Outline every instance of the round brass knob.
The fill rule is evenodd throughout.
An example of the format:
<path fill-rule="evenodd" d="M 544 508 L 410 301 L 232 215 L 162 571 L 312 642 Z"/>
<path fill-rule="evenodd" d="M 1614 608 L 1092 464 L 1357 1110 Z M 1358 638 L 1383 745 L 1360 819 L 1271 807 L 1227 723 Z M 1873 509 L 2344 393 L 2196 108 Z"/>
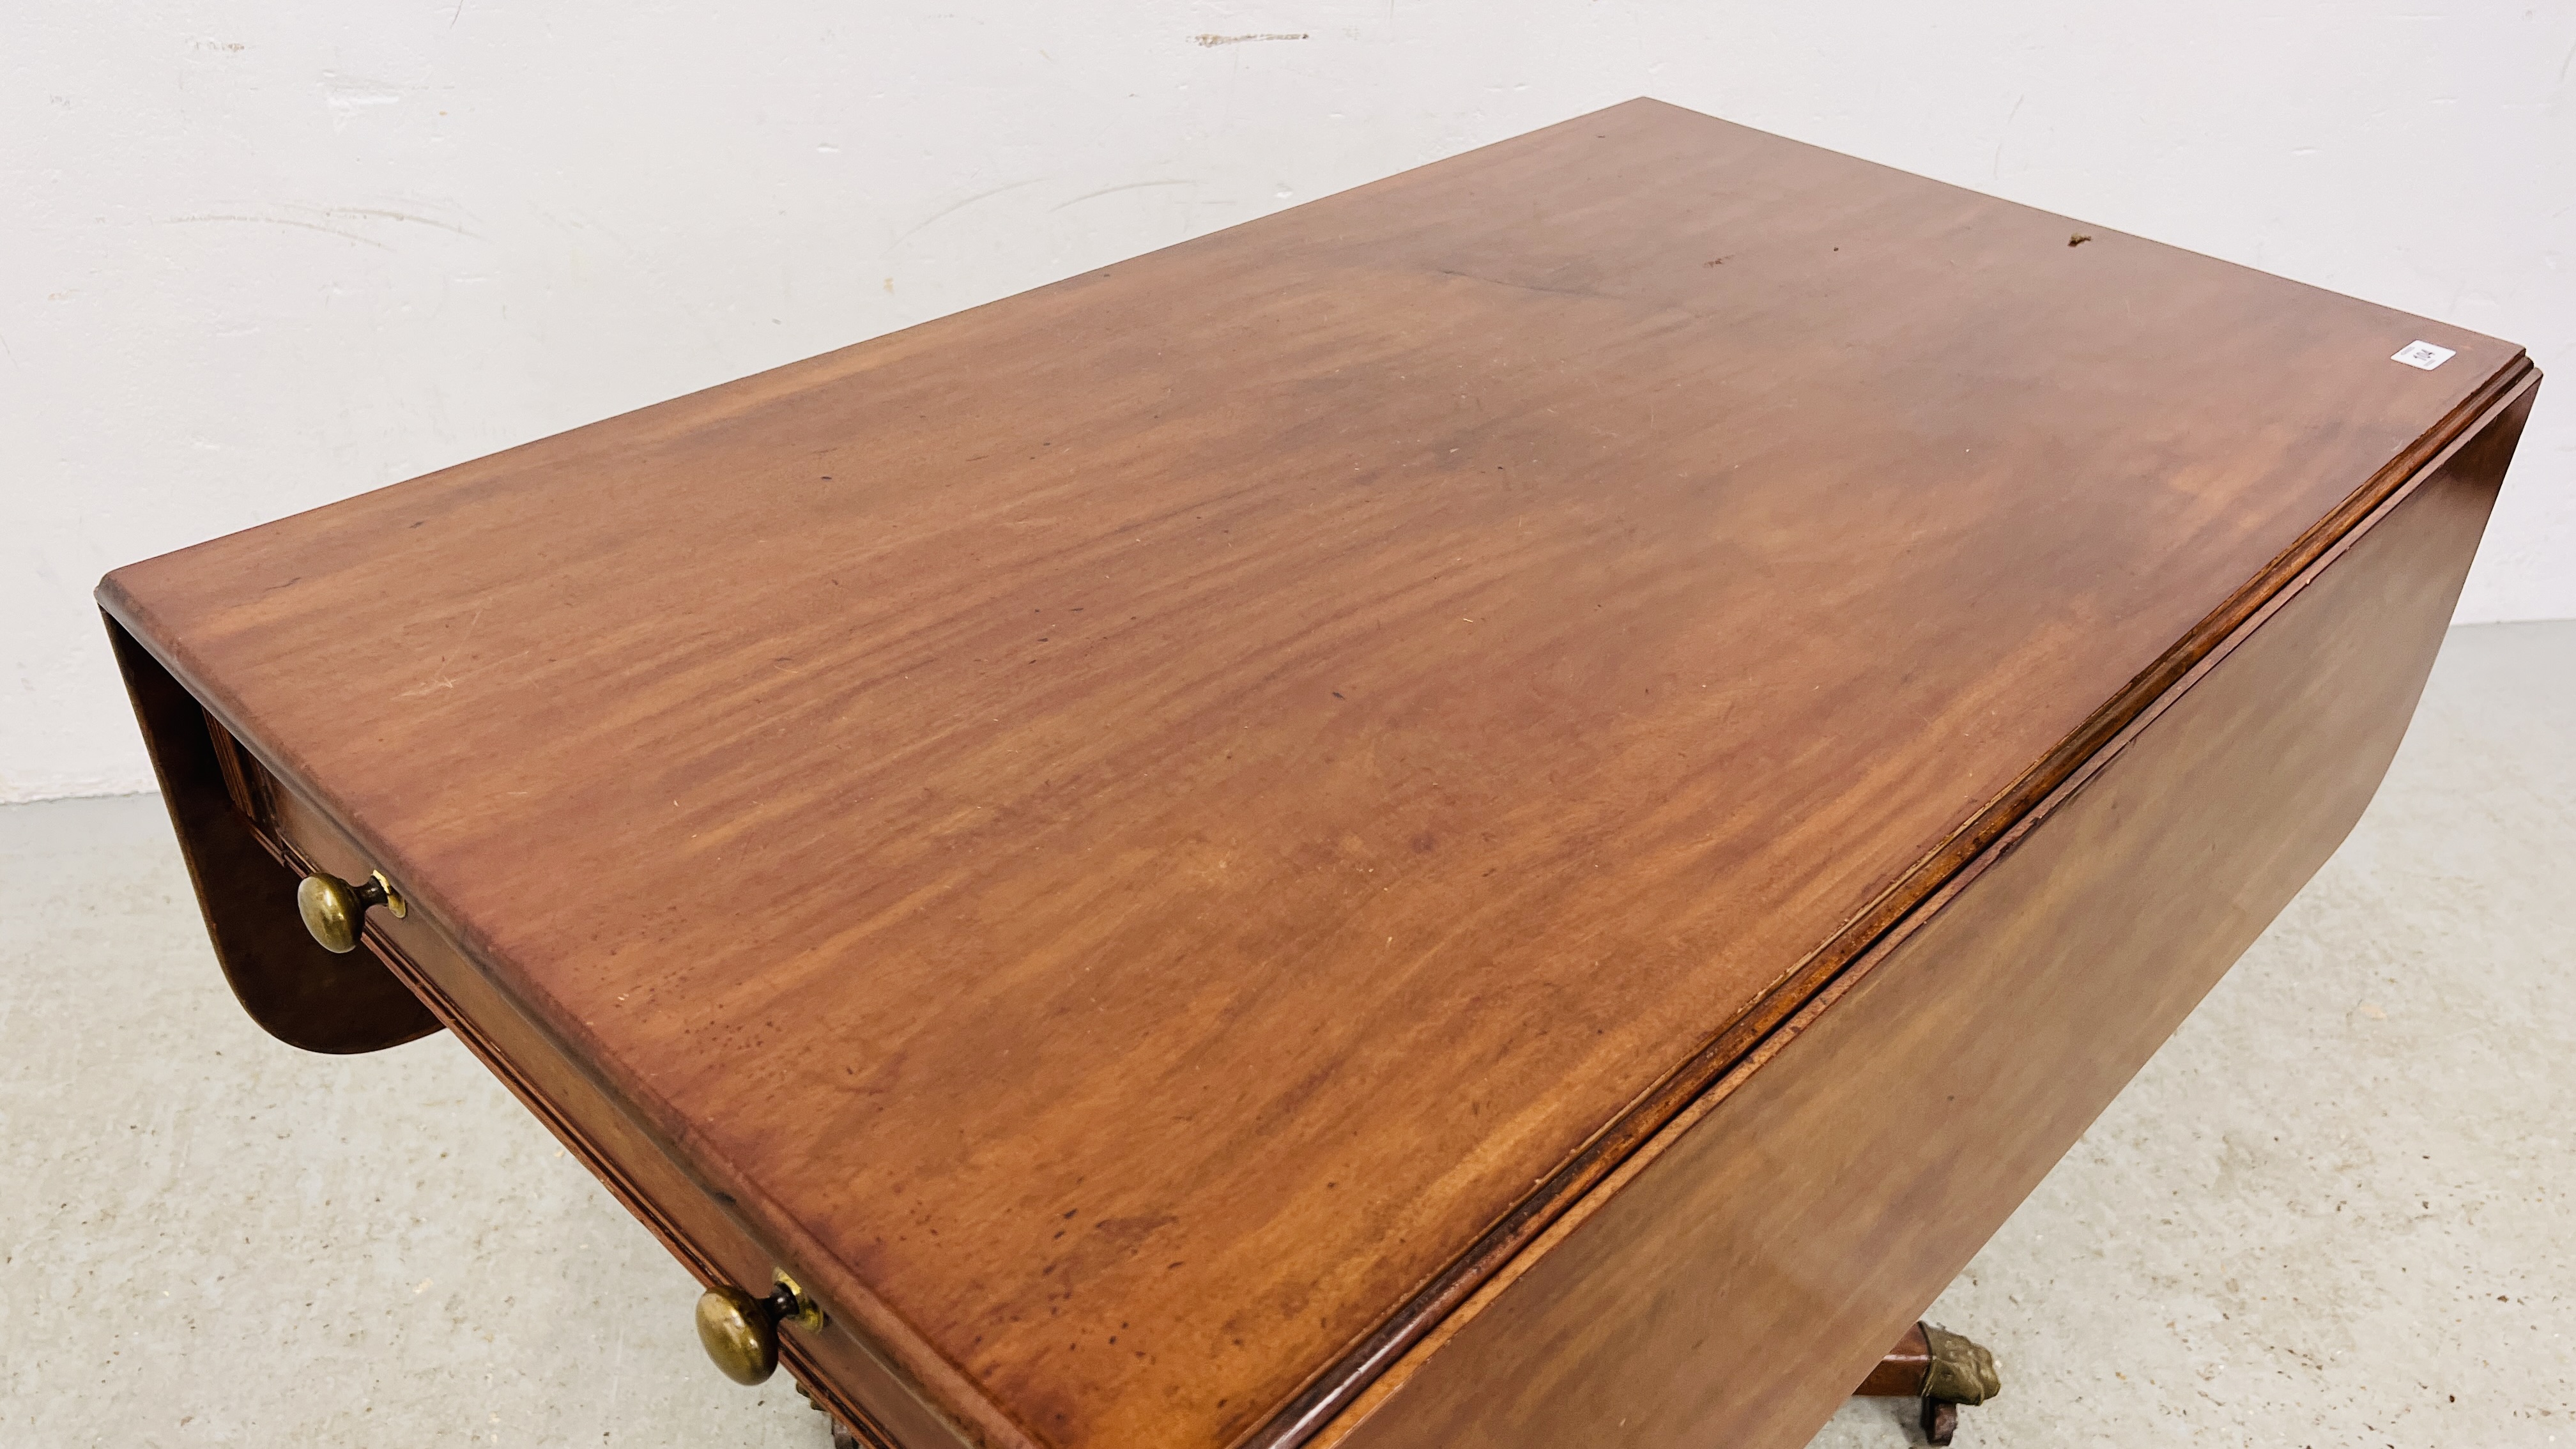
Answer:
<path fill-rule="evenodd" d="M 354 886 L 333 875 L 318 872 L 301 880 L 296 893 L 297 908 L 304 924 L 316 943 L 335 953 L 348 953 L 357 947 L 366 908 L 384 904 L 397 918 L 408 916 L 407 904 L 381 871 L 375 871 L 366 882 Z"/>
<path fill-rule="evenodd" d="M 777 1324 L 791 1320 L 809 1329 L 819 1329 L 826 1320 L 821 1310 L 787 1274 L 774 1273 L 774 1291 L 766 1298 L 757 1298 L 732 1285 L 719 1285 L 706 1291 L 698 1301 L 694 1320 L 702 1344 L 718 1368 L 737 1383 L 756 1385 L 770 1377 L 776 1368 L 778 1351 Z"/>

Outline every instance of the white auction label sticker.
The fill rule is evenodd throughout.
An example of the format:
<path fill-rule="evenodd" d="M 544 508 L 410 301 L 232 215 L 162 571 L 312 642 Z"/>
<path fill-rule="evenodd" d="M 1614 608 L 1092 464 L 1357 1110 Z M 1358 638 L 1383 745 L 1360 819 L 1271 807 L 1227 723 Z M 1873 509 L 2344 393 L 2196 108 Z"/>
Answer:
<path fill-rule="evenodd" d="M 2457 354 L 2455 350 L 2439 347 L 2421 340 L 2415 340 L 2392 356 L 2392 360 L 2426 371 L 2434 370 Z"/>

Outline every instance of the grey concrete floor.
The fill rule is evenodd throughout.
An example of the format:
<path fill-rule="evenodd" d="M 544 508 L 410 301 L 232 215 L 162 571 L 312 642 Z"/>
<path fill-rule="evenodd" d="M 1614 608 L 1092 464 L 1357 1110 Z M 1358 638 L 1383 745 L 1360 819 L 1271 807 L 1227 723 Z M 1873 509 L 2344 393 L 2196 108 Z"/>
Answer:
<path fill-rule="evenodd" d="M 1966 1416 L 1963 1445 L 2576 1445 L 2576 1010 L 2568 920 L 2576 895 L 2576 623 L 2455 629 L 2391 778 L 2346 846 L 1935 1306 L 1932 1319 L 1990 1343 L 2004 1361 L 2006 1395 Z M 133 797 L 0 808 L 0 1446 L 609 1445 L 823 1449 L 826 1430 L 784 1383 L 747 1391 L 720 1380 L 699 1355 L 688 1318 L 695 1286 L 494 1081 L 446 1036 L 354 1060 L 307 1056 L 267 1040 L 238 1013 L 213 969 L 157 799 Z M 1856 1401 L 1815 1441 L 1823 1449 L 1907 1443 L 1898 1404 Z"/>

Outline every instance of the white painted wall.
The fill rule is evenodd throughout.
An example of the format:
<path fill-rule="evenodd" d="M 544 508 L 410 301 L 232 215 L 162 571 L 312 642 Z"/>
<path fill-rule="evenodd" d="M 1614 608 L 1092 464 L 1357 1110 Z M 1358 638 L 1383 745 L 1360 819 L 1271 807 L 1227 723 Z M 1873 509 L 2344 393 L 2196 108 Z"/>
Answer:
<path fill-rule="evenodd" d="M 2576 5 L 2422 0 L 2409 15 L 2319 0 L 2107 6 L 2015 0 L 1979 4 L 1437 0 L 985 4 L 952 10 L 757 0 L 714 6 L 616 0 L 202 3 L 10 0 L 0 26 L 0 801 L 147 788 L 149 779 L 87 592 L 107 568 L 1000 296 L 1641 93 L 2521 341 L 2554 369 L 2460 613 L 2465 620 L 2576 616 Z"/>

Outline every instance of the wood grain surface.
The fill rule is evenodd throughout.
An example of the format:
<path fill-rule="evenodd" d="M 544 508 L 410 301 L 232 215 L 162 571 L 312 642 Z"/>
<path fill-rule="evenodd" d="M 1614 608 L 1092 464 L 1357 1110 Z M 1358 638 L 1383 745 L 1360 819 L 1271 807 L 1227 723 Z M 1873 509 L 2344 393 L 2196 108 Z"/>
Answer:
<path fill-rule="evenodd" d="M 1393 1371 L 1319 1441 L 1336 1449 L 1517 1449 L 1562 1444 L 1798 1449 L 2022 1200 L 2344 838 L 2375 791 L 2411 717 L 2532 398 L 2525 389 L 2449 459 L 2290 591 L 1853 968 L 1593 1197 Z"/>
<path fill-rule="evenodd" d="M 237 765 L 230 743 L 187 692 L 111 618 L 108 634 L 217 956 L 242 1007 L 268 1033 L 303 1049 L 326 1053 L 363 1053 L 401 1044 L 437 1030 L 439 1022 L 405 985 L 364 956 L 336 956 L 312 941 L 295 912 L 276 908 L 296 884 L 293 876 L 280 880 L 274 860 L 257 837 L 256 817 L 236 808 Z"/>
<path fill-rule="evenodd" d="M 971 1438 L 990 1445 L 1214 1446 L 1301 1436 L 1656 1131 L 1779 1020 L 2044 795 L 2529 368 L 2512 345 L 2103 230 L 1903 174 L 1639 101 L 950 318 L 116 571 L 101 604 L 272 771 L 344 831 L 505 999 Z M 2416 337 L 2459 351 L 2433 373 L 2388 360 Z"/>
<path fill-rule="evenodd" d="M 363 941 L 369 954 L 472 1051 L 702 1283 L 763 1284 L 775 1257 L 730 1211 L 721 1192 L 700 1180 L 532 1021 L 427 920 L 374 911 L 366 919 Z M 795 1377 L 829 1399 L 833 1410 L 876 1444 L 912 1449 L 953 1449 L 961 1443 L 951 1423 L 842 1324 L 828 1324 L 820 1335 L 794 1328 L 781 1334 L 781 1356 Z M 269 885 L 272 900 L 315 869 L 360 879 L 368 868 L 367 852 L 292 790 L 255 780 L 252 794 L 267 806 L 262 817 L 288 874 Z"/>

